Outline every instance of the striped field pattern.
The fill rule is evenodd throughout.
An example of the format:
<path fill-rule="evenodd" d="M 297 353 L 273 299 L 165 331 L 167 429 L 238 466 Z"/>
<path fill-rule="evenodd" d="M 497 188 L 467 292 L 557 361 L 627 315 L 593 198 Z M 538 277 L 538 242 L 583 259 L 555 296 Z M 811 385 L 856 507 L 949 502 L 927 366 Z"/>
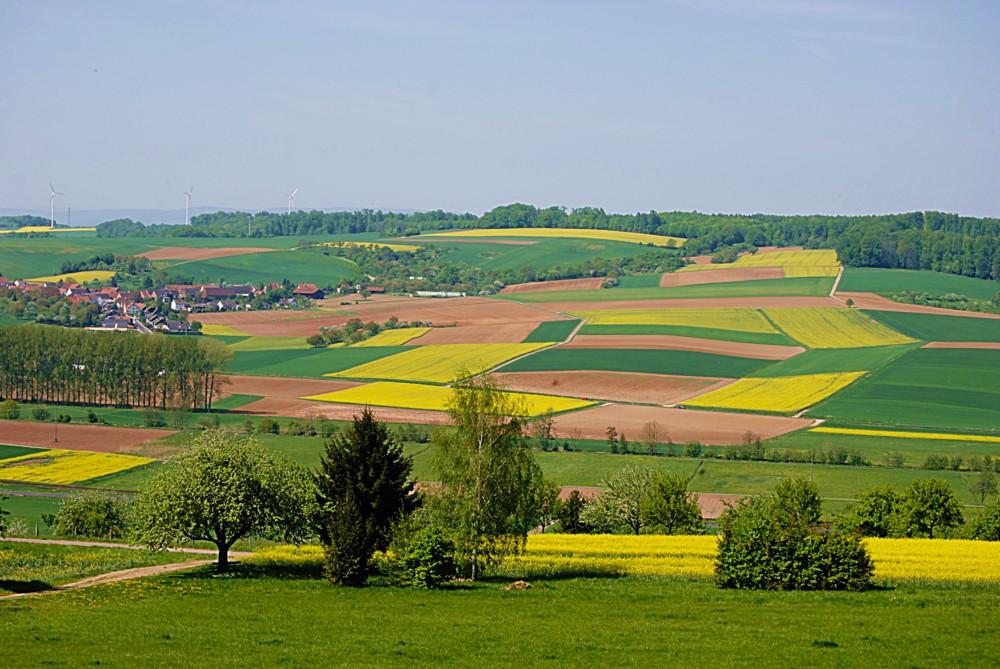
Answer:
<path fill-rule="evenodd" d="M 848 308 L 775 308 L 762 311 L 780 330 L 808 348 L 825 349 L 859 348 L 913 343 L 917 341 L 890 328 L 876 321 L 863 312 Z"/>
<path fill-rule="evenodd" d="M 428 332 L 432 329 L 428 327 L 418 327 L 414 328 L 401 328 L 386 330 L 374 336 L 352 345 L 354 347 L 366 347 L 397 346 L 402 345 Z"/>
<path fill-rule="evenodd" d="M 859 436 L 877 436 L 897 438 L 954 441 L 1000 443 L 1000 436 L 959 434 L 953 433 L 935 433 L 906 431 L 827 427 L 821 426 L 809 430 L 809 432 L 829 434 L 835 434 Z"/>
<path fill-rule="evenodd" d="M 794 412 L 811 406 L 840 390 L 868 372 L 839 372 L 832 373 L 770 378 L 744 378 L 717 390 L 685 401 L 686 405 L 692 406 L 786 413 Z"/>
<path fill-rule="evenodd" d="M 478 374 L 507 361 L 552 345 L 552 343 L 520 343 L 516 344 L 456 344 L 424 346 L 383 358 L 342 371 L 325 375 L 331 377 L 361 379 L 377 379 L 447 383 L 455 380 L 460 373 Z"/>
<path fill-rule="evenodd" d="M 782 251 L 765 252 L 742 256 L 732 263 L 706 264 L 696 264 L 688 265 L 677 271 L 683 272 L 758 267 L 783 267 L 785 278 L 822 277 L 836 277 L 840 267 L 834 250 L 787 250 Z"/>
<path fill-rule="evenodd" d="M 657 325 L 708 328 L 741 332 L 769 334 L 777 334 L 778 330 L 757 310 L 748 308 L 692 308 L 690 309 L 642 309 L 587 311 L 572 312 L 572 315 L 585 318 L 588 325 Z"/>

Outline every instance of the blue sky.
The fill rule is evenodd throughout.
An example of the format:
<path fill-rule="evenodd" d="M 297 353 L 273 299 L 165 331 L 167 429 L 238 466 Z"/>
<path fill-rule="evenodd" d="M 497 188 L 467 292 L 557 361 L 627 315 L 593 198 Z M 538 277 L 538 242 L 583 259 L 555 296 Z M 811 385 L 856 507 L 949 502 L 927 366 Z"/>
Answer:
<path fill-rule="evenodd" d="M 1000 218 L 1000 54 L 1000 2 L 778 0 L 422 2 L 74 2 L 5 0 L 0 6 L 0 207 L 47 211 L 50 181 L 61 191 L 60 209 L 183 208 L 185 190 L 194 185 L 193 205 L 277 211 L 287 206 L 284 194 L 297 187 L 296 208 L 375 207 L 480 212 L 515 200 L 540 205 L 594 206 L 617 212 L 672 211 L 862 214 L 932 209 Z"/>

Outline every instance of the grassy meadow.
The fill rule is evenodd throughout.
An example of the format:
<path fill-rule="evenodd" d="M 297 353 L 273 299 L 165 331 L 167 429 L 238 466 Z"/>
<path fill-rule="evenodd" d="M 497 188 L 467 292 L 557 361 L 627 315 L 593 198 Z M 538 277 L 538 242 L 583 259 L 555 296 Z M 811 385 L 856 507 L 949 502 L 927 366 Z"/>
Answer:
<path fill-rule="evenodd" d="M 937 272 L 911 270 L 847 267 L 844 271 L 838 290 L 846 292 L 871 292 L 887 296 L 909 291 L 934 295 L 957 294 L 980 300 L 990 300 L 998 291 L 997 283 L 993 281 Z"/>

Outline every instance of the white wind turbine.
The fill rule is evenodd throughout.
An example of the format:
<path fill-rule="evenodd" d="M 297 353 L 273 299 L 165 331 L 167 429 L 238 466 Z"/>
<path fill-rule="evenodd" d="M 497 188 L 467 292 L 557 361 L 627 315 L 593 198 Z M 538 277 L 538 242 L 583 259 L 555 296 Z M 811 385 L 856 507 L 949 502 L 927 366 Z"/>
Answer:
<path fill-rule="evenodd" d="M 191 200 L 191 196 L 193 191 L 193 186 L 190 186 L 189 191 L 185 191 L 184 194 L 186 199 L 185 218 L 185 224 L 190 226 L 190 220 L 189 213 Z"/>
<path fill-rule="evenodd" d="M 297 193 L 299 189 L 297 188 L 290 193 L 292 194 L 284 193 L 288 199 L 288 214 L 290 214 L 294 205 L 294 197 Z"/>
<path fill-rule="evenodd" d="M 54 212 L 54 206 L 55 200 L 57 195 L 63 195 L 63 193 L 55 191 L 54 187 L 50 181 L 50 189 L 51 193 L 50 198 L 50 224 L 53 229 L 55 227 Z"/>

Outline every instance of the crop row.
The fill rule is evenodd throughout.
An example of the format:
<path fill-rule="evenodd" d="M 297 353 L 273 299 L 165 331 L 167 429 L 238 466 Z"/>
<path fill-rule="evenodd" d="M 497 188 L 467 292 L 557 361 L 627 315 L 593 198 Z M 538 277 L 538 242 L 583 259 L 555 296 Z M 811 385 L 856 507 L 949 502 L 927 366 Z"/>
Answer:
<path fill-rule="evenodd" d="M 31 454 L 0 460 L 0 479 L 15 481 L 64 485 L 74 484 L 121 472 L 153 462 L 153 459 L 128 455 L 59 449 L 50 449 Z"/>
<path fill-rule="evenodd" d="M 336 403 L 377 406 L 439 411 L 445 410 L 452 393 L 450 388 L 411 383 L 375 382 L 365 385 L 338 391 L 305 397 L 301 399 Z M 515 400 L 524 404 L 526 415 L 537 416 L 550 411 L 555 413 L 592 406 L 594 402 L 579 400 L 571 398 L 525 393 L 509 393 Z"/>
<path fill-rule="evenodd" d="M 384 379 L 441 383 L 451 382 L 462 373 L 477 374 L 490 369 L 504 362 L 552 345 L 551 343 L 519 343 L 515 344 L 459 344 L 423 346 L 327 375 L 332 377 L 370 379 Z"/>
<path fill-rule="evenodd" d="M 719 389 L 686 401 L 686 405 L 695 406 L 758 411 L 789 412 L 797 411 L 813 405 L 845 387 L 867 372 L 838 372 L 831 373 L 769 378 L 743 378 Z"/>

